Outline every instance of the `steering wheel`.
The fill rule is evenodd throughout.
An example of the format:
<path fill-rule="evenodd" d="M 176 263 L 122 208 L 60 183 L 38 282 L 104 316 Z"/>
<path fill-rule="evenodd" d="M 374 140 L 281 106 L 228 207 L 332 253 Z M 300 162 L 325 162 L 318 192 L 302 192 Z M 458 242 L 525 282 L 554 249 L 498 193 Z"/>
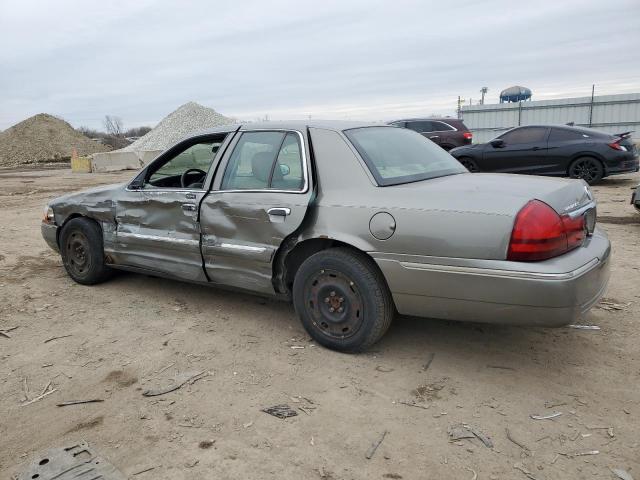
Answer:
<path fill-rule="evenodd" d="M 206 172 L 200 169 L 195 168 L 191 168 L 187 170 L 181 175 L 180 182 L 182 188 L 186 188 L 187 187 L 186 183 L 187 177 L 190 173 L 196 172 L 201 173 L 202 177 L 206 177 Z"/>

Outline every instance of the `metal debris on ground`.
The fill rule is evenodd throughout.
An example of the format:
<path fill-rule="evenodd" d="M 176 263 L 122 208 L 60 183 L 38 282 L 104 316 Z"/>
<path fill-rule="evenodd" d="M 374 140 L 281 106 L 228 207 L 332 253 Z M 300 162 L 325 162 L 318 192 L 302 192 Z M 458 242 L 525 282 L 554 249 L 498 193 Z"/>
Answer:
<path fill-rule="evenodd" d="M 285 419 L 291 417 L 298 416 L 297 412 L 288 405 L 286 404 L 277 405 L 263 409 L 261 411 L 281 419 Z"/>
<path fill-rule="evenodd" d="M 382 434 L 379 439 L 375 441 L 367 451 L 365 455 L 366 459 L 371 459 L 385 438 L 388 433 L 389 432 L 385 430 Z"/>
<path fill-rule="evenodd" d="M 76 405 L 92 403 L 97 403 L 104 402 L 104 400 L 102 399 L 91 399 L 87 400 L 79 400 L 67 401 L 56 404 L 59 407 L 69 406 Z"/>
<path fill-rule="evenodd" d="M 402 401 L 398 401 L 400 404 L 412 407 L 414 407 L 427 410 L 428 409 L 430 408 L 430 405 L 427 405 L 427 406 L 419 404 L 415 402 Z"/>
<path fill-rule="evenodd" d="M 543 420 L 552 419 L 558 417 L 562 415 L 562 412 L 556 412 L 548 415 L 538 415 L 532 414 L 531 413 L 530 418 L 536 420 Z"/>
<path fill-rule="evenodd" d="M 157 468 L 161 467 L 161 465 L 157 465 L 149 467 L 148 467 L 138 471 L 132 474 L 132 476 L 136 476 L 153 470 Z"/>
<path fill-rule="evenodd" d="M 172 392 L 179 389 L 187 384 L 192 384 L 210 374 L 209 372 L 203 371 L 198 373 L 186 372 L 182 374 L 177 376 L 173 384 L 163 388 L 146 390 L 142 395 L 148 397 L 157 396 Z"/>
<path fill-rule="evenodd" d="M 50 449 L 38 455 L 24 471 L 17 476 L 15 480 L 30 480 L 34 479 L 45 480 L 126 480 L 126 477 L 105 459 L 95 454 L 85 441 L 67 447 Z"/>
<path fill-rule="evenodd" d="M 471 439 L 476 438 L 480 440 L 487 448 L 493 448 L 493 443 L 491 439 L 486 435 L 478 429 L 474 427 L 467 424 L 461 423 L 463 424 L 456 424 L 449 427 L 448 432 L 449 437 L 450 441 L 455 441 L 463 439 Z"/>
<path fill-rule="evenodd" d="M 498 369 L 506 370 L 510 370 L 515 371 L 516 369 L 512 367 L 508 366 L 494 365 L 487 365 L 487 368 Z"/>
<path fill-rule="evenodd" d="M 601 327 L 596 325 L 582 325 L 570 324 L 566 326 L 568 327 L 567 328 L 579 329 L 584 330 L 601 330 Z"/>
<path fill-rule="evenodd" d="M 617 469 L 611 469 L 612 473 L 617 476 L 620 480 L 634 480 L 634 479 L 631 474 L 630 474 L 625 470 L 615 468 Z"/>
<path fill-rule="evenodd" d="M 43 342 L 45 344 L 55 340 L 60 339 L 71 337 L 73 335 L 63 335 L 61 336 L 55 336 L 48 339 Z"/>
<path fill-rule="evenodd" d="M 423 371 L 427 371 L 429 368 L 435 357 L 435 353 L 430 353 L 427 359 L 427 361 L 423 366 Z"/>

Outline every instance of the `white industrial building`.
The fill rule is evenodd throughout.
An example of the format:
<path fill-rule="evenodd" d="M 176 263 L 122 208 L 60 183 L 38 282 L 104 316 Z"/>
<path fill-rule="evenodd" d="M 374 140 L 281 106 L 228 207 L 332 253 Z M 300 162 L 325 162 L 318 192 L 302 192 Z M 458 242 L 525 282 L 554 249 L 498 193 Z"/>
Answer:
<path fill-rule="evenodd" d="M 508 129 L 521 125 L 544 124 L 563 124 L 572 123 L 578 126 L 590 127 L 604 132 L 615 133 L 634 131 L 632 137 L 636 140 L 640 140 L 640 93 L 595 96 L 550 100 L 464 106 L 460 110 L 465 125 L 474 133 L 474 142 L 481 143 L 489 141 Z"/>

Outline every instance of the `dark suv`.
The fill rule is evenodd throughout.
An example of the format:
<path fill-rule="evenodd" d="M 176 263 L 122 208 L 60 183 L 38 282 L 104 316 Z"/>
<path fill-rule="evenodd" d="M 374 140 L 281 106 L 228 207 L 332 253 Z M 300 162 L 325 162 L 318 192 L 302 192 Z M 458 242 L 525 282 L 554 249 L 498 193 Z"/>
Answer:
<path fill-rule="evenodd" d="M 391 125 L 411 129 L 425 136 L 440 146 L 447 151 L 453 148 L 466 145 L 471 144 L 473 135 L 460 119 L 444 117 L 445 118 L 425 118 L 397 120 L 389 123 Z"/>

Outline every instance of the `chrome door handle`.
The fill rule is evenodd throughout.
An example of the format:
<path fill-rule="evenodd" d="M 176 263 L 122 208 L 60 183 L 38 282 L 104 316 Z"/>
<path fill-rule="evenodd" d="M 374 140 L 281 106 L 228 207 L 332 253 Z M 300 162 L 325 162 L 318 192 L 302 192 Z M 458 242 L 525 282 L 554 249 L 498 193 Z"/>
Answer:
<path fill-rule="evenodd" d="M 291 209 L 290 208 L 282 207 L 274 207 L 276 208 L 271 208 L 267 211 L 268 215 L 279 216 L 285 217 L 291 213 Z"/>
<path fill-rule="evenodd" d="M 197 210 L 197 206 L 194 204 L 183 204 L 182 207 L 183 211 L 188 212 L 194 212 Z"/>

